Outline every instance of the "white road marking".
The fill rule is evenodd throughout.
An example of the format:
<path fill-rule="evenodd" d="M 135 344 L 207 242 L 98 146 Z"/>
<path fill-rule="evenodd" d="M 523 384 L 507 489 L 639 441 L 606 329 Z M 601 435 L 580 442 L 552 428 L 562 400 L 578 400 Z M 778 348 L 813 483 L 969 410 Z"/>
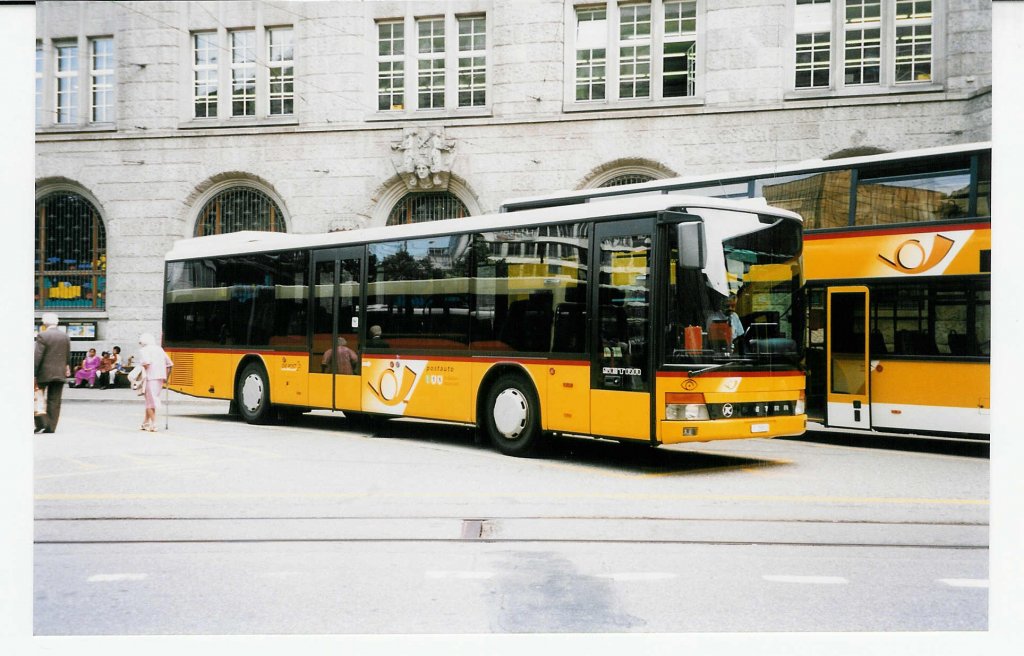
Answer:
<path fill-rule="evenodd" d="M 979 588 L 989 588 L 989 579 L 939 579 L 938 581 L 952 587 Z"/>
<path fill-rule="evenodd" d="M 478 571 L 447 571 L 431 570 L 424 573 L 427 579 L 446 579 L 450 578 L 457 579 L 475 579 L 480 580 L 493 578 L 494 572 Z"/>
<path fill-rule="evenodd" d="M 89 577 L 87 581 L 92 583 L 99 582 L 137 581 L 143 580 L 147 578 L 149 574 L 141 573 L 119 573 L 117 574 L 97 574 Z"/>
<path fill-rule="evenodd" d="M 597 578 L 606 578 L 614 580 L 627 582 L 632 581 L 646 581 L 667 580 L 677 578 L 678 574 L 667 572 L 622 572 L 616 573 L 597 574 Z"/>
<path fill-rule="evenodd" d="M 763 575 L 762 577 L 765 581 L 788 583 L 811 584 L 823 584 L 828 585 L 843 584 L 847 584 L 848 580 L 842 577 L 828 576 L 811 576 L 789 575 Z"/>

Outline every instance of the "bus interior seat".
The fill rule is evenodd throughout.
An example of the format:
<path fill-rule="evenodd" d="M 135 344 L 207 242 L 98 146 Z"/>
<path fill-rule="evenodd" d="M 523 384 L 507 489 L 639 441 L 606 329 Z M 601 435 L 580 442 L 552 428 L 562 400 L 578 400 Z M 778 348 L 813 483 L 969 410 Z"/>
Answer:
<path fill-rule="evenodd" d="M 549 350 L 553 317 L 550 303 L 545 305 L 542 298 L 531 297 L 527 300 L 516 301 L 509 305 L 508 313 L 501 331 L 500 339 L 517 350 L 524 351 L 546 352 Z"/>
<path fill-rule="evenodd" d="M 579 353 L 585 350 L 584 345 L 586 318 L 586 304 L 565 302 L 556 306 L 554 320 L 554 332 L 552 346 L 552 352 L 566 352 Z"/>
<path fill-rule="evenodd" d="M 938 352 L 933 340 L 927 332 L 923 331 L 916 331 L 902 330 L 896 332 L 896 344 L 895 353 L 902 355 L 936 355 Z"/>
<path fill-rule="evenodd" d="M 876 329 L 870 332 L 869 352 L 873 355 L 886 355 L 888 351 L 884 336 L 881 331 Z"/>
<path fill-rule="evenodd" d="M 959 334 L 955 331 L 951 331 L 948 335 L 948 342 L 949 350 L 952 355 L 962 355 L 960 356 L 972 355 L 976 350 L 972 345 L 968 335 L 964 334 Z"/>

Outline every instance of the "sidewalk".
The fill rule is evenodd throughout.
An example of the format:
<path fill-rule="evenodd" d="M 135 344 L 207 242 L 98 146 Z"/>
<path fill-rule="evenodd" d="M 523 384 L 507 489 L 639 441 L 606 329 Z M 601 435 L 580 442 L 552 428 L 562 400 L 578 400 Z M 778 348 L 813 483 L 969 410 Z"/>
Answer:
<path fill-rule="evenodd" d="M 95 402 L 135 403 L 143 407 L 143 399 L 135 391 L 125 387 L 102 389 L 98 387 L 92 388 L 85 387 L 79 388 L 73 388 L 65 387 L 62 397 L 62 403 Z M 170 405 L 198 405 L 210 407 L 211 409 L 223 407 L 225 412 L 228 400 L 197 398 L 169 390 L 166 397 L 162 393 L 161 400 L 167 398 Z"/>

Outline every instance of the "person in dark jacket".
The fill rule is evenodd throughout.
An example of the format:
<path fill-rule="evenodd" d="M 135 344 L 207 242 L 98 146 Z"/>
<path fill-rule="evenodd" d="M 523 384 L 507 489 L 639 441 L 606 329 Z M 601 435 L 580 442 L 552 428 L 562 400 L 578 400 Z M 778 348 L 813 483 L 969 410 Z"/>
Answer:
<path fill-rule="evenodd" d="M 69 363 L 70 349 L 70 340 L 66 333 L 57 329 L 58 317 L 53 313 L 45 313 L 42 318 L 42 328 L 35 338 L 34 381 L 36 387 L 44 389 L 46 393 L 46 414 L 35 418 L 35 433 L 53 433 L 58 425 L 63 388 L 70 373 Z"/>

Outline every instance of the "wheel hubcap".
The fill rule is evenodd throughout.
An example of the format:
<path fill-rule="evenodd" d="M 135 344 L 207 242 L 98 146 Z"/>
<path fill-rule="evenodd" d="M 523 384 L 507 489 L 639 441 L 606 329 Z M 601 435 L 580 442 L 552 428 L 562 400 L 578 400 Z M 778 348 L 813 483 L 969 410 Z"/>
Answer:
<path fill-rule="evenodd" d="M 493 411 L 494 424 L 499 433 L 509 439 L 519 438 L 525 428 L 529 415 L 529 407 L 523 394 L 518 389 L 505 389 L 495 399 Z"/>
<path fill-rule="evenodd" d="M 242 390 L 242 402 L 248 411 L 253 412 L 257 411 L 262 403 L 263 391 L 263 383 L 261 377 L 253 373 L 247 377 L 243 383 Z"/>

